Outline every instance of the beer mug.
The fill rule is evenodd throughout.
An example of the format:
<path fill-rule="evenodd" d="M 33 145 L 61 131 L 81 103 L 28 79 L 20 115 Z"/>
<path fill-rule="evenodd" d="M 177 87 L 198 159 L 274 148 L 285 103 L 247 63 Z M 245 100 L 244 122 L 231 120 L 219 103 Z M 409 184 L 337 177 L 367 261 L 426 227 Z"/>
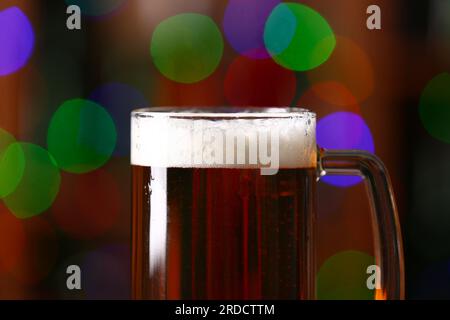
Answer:
<path fill-rule="evenodd" d="M 403 256 L 399 222 L 390 179 L 382 162 L 375 156 L 363 151 L 339 151 L 319 149 L 316 145 L 316 115 L 308 110 L 296 108 L 202 108 L 157 107 L 133 111 L 131 117 L 132 215 L 132 296 L 136 299 L 315 299 L 315 277 L 316 223 L 316 182 L 324 175 L 358 175 L 365 178 L 371 202 L 375 245 L 375 260 L 381 271 L 381 287 L 376 297 L 387 299 L 402 299 L 404 294 Z"/>

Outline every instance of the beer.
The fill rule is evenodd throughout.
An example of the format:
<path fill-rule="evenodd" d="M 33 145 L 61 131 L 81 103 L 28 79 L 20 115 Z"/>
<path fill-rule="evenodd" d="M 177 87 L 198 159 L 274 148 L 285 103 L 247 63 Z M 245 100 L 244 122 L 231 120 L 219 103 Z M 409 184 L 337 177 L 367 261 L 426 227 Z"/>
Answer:
<path fill-rule="evenodd" d="M 237 119 L 226 114 L 213 119 L 184 111 L 184 113 L 164 116 L 135 113 L 132 120 L 133 232 L 132 282 L 133 298 L 144 299 L 304 299 L 313 296 L 314 255 L 313 234 L 314 205 L 313 197 L 316 180 L 316 158 L 314 133 L 315 119 L 307 115 L 295 118 L 280 115 L 268 117 L 260 114 L 249 114 L 246 119 Z M 207 145 L 213 142 L 204 135 L 214 127 L 221 132 L 241 130 L 247 135 L 242 140 L 243 154 L 239 155 L 238 146 L 225 147 L 227 139 L 218 138 L 223 144 L 223 154 L 217 146 L 213 148 L 220 155 L 213 160 L 195 161 L 211 154 Z M 263 144 L 253 144 L 263 130 L 270 131 L 271 137 L 262 142 L 270 151 L 270 158 L 274 163 L 275 153 L 279 153 L 275 172 L 266 175 L 261 169 L 271 167 L 268 163 L 261 164 L 261 152 L 251 160 L 251 149 L 261 151 Z M 231 151 L 234 163 L 225 160 Z M 238 144 L 239 137 L 235 136 L 233 141 Z"/>

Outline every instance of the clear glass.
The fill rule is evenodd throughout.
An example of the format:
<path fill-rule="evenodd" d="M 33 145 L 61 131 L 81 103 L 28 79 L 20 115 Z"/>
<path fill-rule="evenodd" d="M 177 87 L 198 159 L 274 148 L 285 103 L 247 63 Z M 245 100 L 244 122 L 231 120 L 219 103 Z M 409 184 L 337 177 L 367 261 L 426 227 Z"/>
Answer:
<path fill-rule="evenodd" d="M 402 299 L 404 294 L 402 244 L 394 197 L 388 175 L 381 161 L 373 155 L 358 151 L 326 151 L 315 147 L 315 114 L 304 109 L 294 108 L 180 108 L 163 107 L 137 110 L 132 113 L 132 180 L 133 217 L 132 256 L 132 296 L 136 299 L 315 299 L 315 224 L 316 180 L 326 174 L 360 175 L 366 178 L 373 211 L 372 217 L 377 265 L 381 266 L 381 294 L 377 298 Z M 199 154 L 209 154 L 212 140 L 222 141 L 224 156 L 218 148 L 212 149 L 221 156 L 202 162 L 191 161 Z M 266 172 L 261 151 L 270 148 L 271 166 L 275 161 L 274 153 L 278 152 L 277 169 Z M 239 162 L 239 138 L 229 140 L 227 135 L 238 131 L 247 134 L 243 140 L 244 162 Z M 226 159 L 229 152 L 236 152 L 229 158 L 237 163 L 216 161 Z M 215 139 L 205 141 L 205 135 L 212 132 Z M 214 130 L 224 130 L 224 139 L 220 138 Z M 263 143 L 262 138 L 265 131 L 270 131 Z M 229 148 L 224 141 L 236 143 Z M 250 154 L 255 151 L 254 163 Z"/>

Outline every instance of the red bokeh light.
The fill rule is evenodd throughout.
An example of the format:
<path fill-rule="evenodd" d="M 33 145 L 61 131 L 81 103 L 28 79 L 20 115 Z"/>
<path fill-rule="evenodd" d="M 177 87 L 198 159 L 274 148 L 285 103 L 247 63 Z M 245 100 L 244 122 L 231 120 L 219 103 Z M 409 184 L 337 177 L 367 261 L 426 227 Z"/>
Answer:
<path fill-rule="evenodd" d="M 176 82 L 159 75 L 156 81 L 156 88 L 153 101 L 155 105 L 162 106 L 220 106 L 224 104 L 225 100 L 223 96 L 222 71 L 219 69 L 210 76 L 202 81 L 190 84 L 185 84 Z"/>
<path fill-rule="evenodd" d="M 0 204 L 0 272 L 11 271 L 17 264 L 24 250 L 26 242 L 24 227 L 22 221 L 14 216 L 1 202 Z"/>
<path fill-rule="evenodd" d="M 283 68 L 277 64 L 272 59 L 254 60 L 243 56 L 239 56 L 230 64 L 225 78 L 224 89 L 226 99 L 230 104 L 240 106 L 289 106 L 293 101 L 296 91 L 296 77 L 294 72 Z"/>
<path fill-rule="evenodd" d="M 58 241 L 56 233 L 53 227 L 43 217 L 34 217 L 22 221 L 25 232 L 26 238 L 24 249 L 19 255 L 17 263 L 11 271 L 11 274 L 20 282 L 27 285 L 34 285 L 40 282 L 50 273 L 56 262 L 58 251 Z"/>
<path fill-rule="evenodd" d="M 52 209 L 53 216 L 58 226 L 65 232 L 72 237 L 78 239 L 91 239 L 103 234 L 112 228 L 117 220 L 120 211 L 121 203 L 121 195 L 115 179 L 107 172 L 102 169 L 87 174 L 81 175 L 74 175 L 66 174 L 63 176 L 61 189 Z"/>

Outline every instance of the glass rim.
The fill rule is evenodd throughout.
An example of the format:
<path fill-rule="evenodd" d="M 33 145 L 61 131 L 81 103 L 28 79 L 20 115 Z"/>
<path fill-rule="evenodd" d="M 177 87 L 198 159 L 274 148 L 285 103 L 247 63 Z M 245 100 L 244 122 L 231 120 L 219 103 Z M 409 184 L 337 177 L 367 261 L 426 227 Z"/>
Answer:
<path fill-rule="evenodd" d="M 316 118 L 316 114 L 308 109 L 299 107 L 253 107 L 247 106 L 207 107 L 190 107 L 162 106 L 160 107 L 153 107 L 136 109 L 131 112 L 131 116 L 137 118 L 154 118 L 158 117 L 188 119 L 273 119 L 306 118 Z"/>

